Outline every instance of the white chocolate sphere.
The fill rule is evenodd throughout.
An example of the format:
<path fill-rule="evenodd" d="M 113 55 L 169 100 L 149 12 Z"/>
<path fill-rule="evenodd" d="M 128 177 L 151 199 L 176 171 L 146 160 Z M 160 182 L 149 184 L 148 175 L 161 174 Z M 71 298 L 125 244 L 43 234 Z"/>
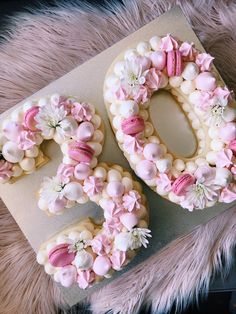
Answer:
<path fill-rule="evenodd" d="M 182 73 L 182 77 L 186 80 L 194 80 L 197 76 L 199 73 L 199 69 L 197 65 L 193 62 L 188 62 L 185 67 Z"/>
<path fill-rule="evenodd" d="M 8 141 L 8 142 L 5 143 L 2 148 L 2 154 L 5 159 L 10 162 L 15 163 L 19 162 L 23 159 L 24 155 L 24 151 L 18 148 L 18 146 L 16 143 Z"/>
<path fill-rule="evenodd" d="M 35 160 L 34 158 L 26 157 L 22 159 L 23 160 L 19 162 L 20 167 L 25 171 L 32 171 L 34 169 L 35 165 Z"/>

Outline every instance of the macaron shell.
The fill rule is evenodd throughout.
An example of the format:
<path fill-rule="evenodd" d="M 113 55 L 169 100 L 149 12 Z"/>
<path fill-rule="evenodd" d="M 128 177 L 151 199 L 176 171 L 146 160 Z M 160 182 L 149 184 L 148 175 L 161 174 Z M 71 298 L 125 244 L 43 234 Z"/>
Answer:
<path fill-rule="evenodd" d="M 144 131 L 145 127 L 145 124 L 143 118 L 140 116 L 132 116 L 128 118 L 123 120 L 122 123 L 121 127 L 123 132 L 128 135 L 134 135 L 143 131 Z"/>
<path fill-rule="evenodd" d="M 175 50 L 174 52 L 173 50 L 168 52 L 167 53 L 167 73 L 169 77 L 175 76 L 176 60 Z"/>
<path fill-rule="evenodd" d="M 175 51 L 176 59 L 176 65 L 175 72 L 175 76 L 180 76 L 182 73 L 182 56 L 180 51 L 178 50 Z"/>
<path fill-rule="evenodd" d="M 71 264 L 75 257 L 75 253 L 69 253 L 68 250 L 68 246 L 70 246 L 66 243 L 62 244 L 60 244 L 55 246 L 49 253 L 48 256 L 50 264 L 55 267 L 61 267 L 66 266 Z"/>
<path fill-rule="evenodd" d="M 172 186 L 172 190 L 175 194 L 179 196 L 183 194 L 188 186 L 192 185 L 194 183 L 195 179 L 194 177 L 189 174 L 184 174 L 176 179 Z"/>

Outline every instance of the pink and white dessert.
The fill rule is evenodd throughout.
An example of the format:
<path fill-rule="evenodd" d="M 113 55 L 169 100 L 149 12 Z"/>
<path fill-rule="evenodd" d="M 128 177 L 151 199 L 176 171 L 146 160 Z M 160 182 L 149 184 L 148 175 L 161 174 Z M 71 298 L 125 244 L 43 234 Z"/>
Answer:
<path fill-rule="evenodd" d="M 201 209 L 212 206 L 218 202 L 230 203 L 236 200 L 236 106 L 232 94 L 227 88 L 212 65 L 213 57 L 205 52 L 201 52 L 195 48 L 193 43 L 182 42 L 169 34 L 163 37 L 154 36 L 147 42 L 142 42 L 118 56 L 109 69 L 104 81 L 104 98 L 110 120 L 119 145 L 135 173 L 148 185 L 160 195 L 190 210 Z M 195 155 L 188 158 L 182 158 L 169 151 L 152 124 L 149 109 L 152 95 L 162 89 L 165 89 L 175 97 L 183 110 L 195 133 L 198 143 L 198 147 Z"/>

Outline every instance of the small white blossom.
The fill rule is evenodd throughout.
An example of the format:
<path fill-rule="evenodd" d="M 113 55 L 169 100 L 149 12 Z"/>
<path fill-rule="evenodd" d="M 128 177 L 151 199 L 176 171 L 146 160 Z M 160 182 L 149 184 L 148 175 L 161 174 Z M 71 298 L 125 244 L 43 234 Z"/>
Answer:
<path fill-rule="evenodd" d="M 208 126 L 220 126 L 224 120 L 223 118 L 224 116 L 224 112 L 226 108 L 227 102 L 223 99 L 217 98 L 209 108 L 206 113 L 205 112 L 204 119 L 205 121 Z"/>
<path fill-rule="evenodd" d="M 92 234 L 88 231 L 82 231 L 79 235 L 72 240 L 70 242 L 69 248 L 69 252 L 78 252 L 83 250 L 88 247 L 91 243 L 92 238 Z"/>
<path fill-rule="evenodd" d="M 141 85 L 145 83 L 145 78 L 142 74 L 142 69 L 141 65 L 136 62 L 135 59 L 131 59 L 133 60 L 126 61 L 123 74 L 123 77 L 121 81 L 122 83 L 122 85 L 128 94 L 133 94 L 137 93 Z"/>
<path fill-rule="evenodd" d="M 40 196 L 40 198 L 46 202 L 47 204 L 53 203 L 58 199 L 62 199 L 64 195 L 64 191 L 63 190 L 65 186 L 65 184 L 56 177 L 51 177 L 53 178 L 47 177 L 46 176 L 43 180 L 41 187 Z"/>
<path fill-rule="evenodd" d="M 130 231 L 120 233 L 115 237 L 115 241 L 114 244 L 117 250 L 124 251 L 137 249 L 143 246 L 146 248 L 149 242 L 146 237 L 151 237 L 150 230 L 145 228 L 135 228 Z"/>

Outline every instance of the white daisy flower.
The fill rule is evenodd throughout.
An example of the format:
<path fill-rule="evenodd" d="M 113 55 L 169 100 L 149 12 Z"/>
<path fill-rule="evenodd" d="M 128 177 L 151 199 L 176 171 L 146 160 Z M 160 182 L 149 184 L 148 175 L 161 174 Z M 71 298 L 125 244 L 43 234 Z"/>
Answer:
<path fill-rule="evenodd" d="M 136 62 L 135 59 L 131 59 L 133 60 L 126 61 L 123 74 L 123 78 L 121 80 L 122 85 L 127 93 L 130 95 L 130 94 L 134 94 L 137 93 L 140 87 L 141 84 L 142 86 L 145 82 L 145 78 L 143 74 L 142 73 L 142 69 L 141 65 Z"/>
<path fill-rule="evenodd" d="M 77 235 L 74 239 L 70 241 L 69 250 L 69 252 L 78 252 L 83 250 L 88 247 L 91 243 L 91 241 L 93 237 L 91 233 L 92 232 L 87 231 L 83 231 Z"/>
<path fill-rule="evenodd" d="M 46 137 L 51 138 L 54 136 L 55 132 L 57 132 L 61 135 L 67 133 L 68 129 L 70 129 L 69 124 L 71 125 L 71 120 L 67 118 L 66 117 L 67 113 L 63 106 L 59 107 L 57 107 L 50 103 L 45 106 L 41 107 L 38 114 L 37 114 L 35 118 L 36 122 L 37 122 L 36 127 L 42 131 L 42 135 Z"/>
<path fill-rule="evenodd" d="M 139 247 L 143 246 L 146 248 L 149 242 L 147 238 L 148 236 L 148 238 L 152 237 L 150 233 L 151 232 L 149 229 L 143 228 L 135 228 L 130 231 L 130 248 L 131 250 L 141 248 Z"/>
<path fill-rule="evenodd" d="M 58 199 L 62 199 L 64 195 L 64 191 L 63 190 L 65 186 L 65 184 L 60 180 L 56 177 L 51 177 L 53 178 L 47 177 L 46 176 L 43 180 L 41 187 L 40 196 L 40 198 L 48 204 L 53 203 Z"/>

